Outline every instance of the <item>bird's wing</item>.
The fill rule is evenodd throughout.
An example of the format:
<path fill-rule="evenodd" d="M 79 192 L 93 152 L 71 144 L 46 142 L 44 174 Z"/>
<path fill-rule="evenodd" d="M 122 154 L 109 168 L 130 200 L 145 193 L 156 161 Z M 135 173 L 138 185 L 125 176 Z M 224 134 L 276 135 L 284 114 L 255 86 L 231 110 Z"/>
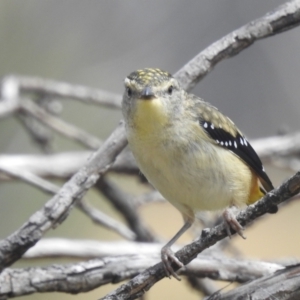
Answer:
<path fill-rule="evenodd" d="M 199 123 L 207 134 L 209 138 L 213 139 L 217 145 L 226 149 L 232 152 L 245 162 L 256 174 L 259 178 L 263 186 L 267 192 L 274 189 L 273 185 L 270 179 L 266 173 L 263 166 L 261 161 L 257 154 L 249 142 L 245 137 L 238 129 L 234 123 L 227 117 L 222 114 L 214 107 L 206 103 L 206 105 L 199 105 L 200 112 L 199 117 L 200 115 Z"/>

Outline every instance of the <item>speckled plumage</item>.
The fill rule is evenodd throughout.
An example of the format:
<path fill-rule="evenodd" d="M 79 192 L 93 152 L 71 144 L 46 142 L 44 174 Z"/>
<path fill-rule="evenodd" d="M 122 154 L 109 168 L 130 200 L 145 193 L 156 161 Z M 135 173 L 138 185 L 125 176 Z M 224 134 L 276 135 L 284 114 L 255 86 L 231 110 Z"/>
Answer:
<path fill-rule="evenodd" d="M 157 69 L 146 69 L 133 72 L 125 80 L 126 89 L 123 98 L 122 109 L 125 121 L 128 141 L 131 149 L 142 172 L 153 186 L 182 213 L 186 224 L 162 250 L 162 258 L 168 274 L 176 275 L 172 270 L 169 260 L 174 261 L 179 265 L 181 264 L 171 252 L 170 247 L 175 240 L 191 225 L 197 212 L 205 210 L 220 210 L 232 206 L 240 206 L 254 202 L 263 196 L 259 183 L 268 191 L 273 188 L 271 181 L 265 172 L 259 158 L 247 140 L 230 119 L 224 115 L 213 106 L 195 95 L 185 92 L 180 86 L 177 80 L 168 73 Z M 241 236 L 241 227 L 235 219 L 233 224 Z"/>

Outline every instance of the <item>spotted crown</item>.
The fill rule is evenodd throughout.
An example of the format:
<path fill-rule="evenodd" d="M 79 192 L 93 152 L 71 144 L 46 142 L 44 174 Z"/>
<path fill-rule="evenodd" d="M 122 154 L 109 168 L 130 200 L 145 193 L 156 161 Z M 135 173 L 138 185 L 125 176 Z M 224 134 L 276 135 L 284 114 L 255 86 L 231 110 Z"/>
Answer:
<path fill-rule="evenodd" d="M 160 69 L 146 68 L 147 69 L 143 69 L 132 72 L 127 78 L 131 80 L 136 81 L 139 85 L 148 86 L 158 86 L 162 83 L 172 78 L 171 74 Z"/>

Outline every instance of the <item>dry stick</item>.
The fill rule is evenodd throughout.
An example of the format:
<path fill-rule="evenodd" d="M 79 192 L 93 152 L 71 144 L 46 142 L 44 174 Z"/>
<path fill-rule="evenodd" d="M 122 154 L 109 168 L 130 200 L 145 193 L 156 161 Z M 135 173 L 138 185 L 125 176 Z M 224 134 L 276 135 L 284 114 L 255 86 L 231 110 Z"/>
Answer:
<path fill-rule="evenodd" d="M 300 292 L 299 288 L 300 284 L 300 263 L 292 266 L 286 267 L 285 269 L 277 271 L 275 273 L 253 281 L 245 285 L 243 285 L 229 292 L 222 294 L 215 294 L 205 300 L 228 300 L 251 299 L 266 299 L 295 300 L 300 299 Z"/>
<path fill-rule="evenodd" d="M 251 144 L 262 160 L 269 160 L 275 156 L 283 156 L 300 155 L 300 132 L 295 132 L 287 135 L 279 136 L 268 137 L 252 140 Z"/>
<path fill-rule="evenodd" d="M 152 233 L 149 231 L 142 221 L 140 217 L 137 212 L 137 207 L 132 201 L 132 197 L 128 196 L 115 185 L 108 179 L 103 177 L 96 183 L 96 187 L 102 192 L 105 197 L 107 197 L 117 210 L 122 213 L 132 231 L 136 234 L 136 240 L 141 241 L 152 242 L 156 240 Z"/>
<path fill-rule="evenodd" d="M 73 175 L 85 164 L 87 160 L 93 153 L 89 151 L 75 151 L 71 152 L 63 152 L 46 155 L 42 154 L 4 154 L 0 155 L 0 167 L 24 170 L 33 173 L 38 176 L 46 178 L 50 178 L 67 179 Z M 122 151 L 110 169 L 111 171 L 128 174 L 136 174 L 140 173 L 135 161 L 131 153 L 128 155 L 127 151 Z M 9 179 L 0 175 L 0 180 Z"/>
<path fill-rule="evenodd" d="M 73 175 L 86 163 L 88 158 L 92 155 L 92 151 L 75 151 L 73 152 L 65 152 L 46 155 L 42 154 L 4 154 L 0 155 L 0 168 L 20 170 L 25 170 L 38 176 L 44 178 L 67 179 Z M 4 179 L 2 175 L 0 178 Z"/>
<path fill-rule="evenodd" d="M 56 194 L 59 190 L 59 186 L 56 185 L 36 175 L 35 174 L 23 169 L 15 169 L 14 167 L 6 166 L 1 166 L 0 164 L 0 173 L 4 173 L 9 176 L 16 179 L 19 179 L 29 184 L 42 190 L 42 191 L 52 195 L 52 194 Z"/>
<path fill-rule="evenodd" d="M 283 202 L 300 192 L 300 171 L 292 177 L 278 188 L 275 189 L 264 196 L 261 200 L 254 204 L 249 206 L 238 214 L 237 219 L 239 223 L 243 226 L 248 224 L 257 218 L 268 212 L 270 208 Z M 143 294 L 147 291 L 158 281 L 165 277 L 165 271 L 162 263 L 159 263 L 140 274 L 130 281 L 106 296 L 102 298 L 103 300 L 128 299 L 135 299 Z M 227 236 L 226 230 L 223 223 L 220 225 L 210 229 L 206 229 L 202 230 L 201 237 L 196 241 L 184 247 L 176 253 L 177 258 L 185 265 L 194 259 L 199 253 L 223 239 Z M 178 270 L 178 266 L 173 264 L 174 271 Z"/>
<path fill-rule="evenodd" d="M 24 253 L 38 241 L 46 231 L 56 226 L 64 220 L 77 202 L 83 197 L 87 190 L 93 186 L 100 176 L 104 174 L 111 165 L 117 156 L 127 144 L 125 136 L 124 123 L 122 122 L 100 148 L 91 158 L 86 165 L 81 168 L 59 191 L 56 195 L 45 204 L 43 208 L 32 215 L 29 220 L 19 229 L 5 239 L 0 242 L 0 269 L 2 271 L 6 267 L 10 265 L 20 258 Z"/>
<path fill-rule="evenodd" d="M 25 112 L 29 114 L 35 118 L 39 121 L 62 135 L 75 140 L 79 142 L 85 146 L 91 149 L 97 149 L 101 146 L 101 141 L 87 132 L 79 128 L 64 121 L 63 120 L 48 113 L 43 109 L 37 105 L 32 101 L 22 98 L 19 104 L 20 110 Z"/>
<path fill-rule="evenodd" d="M 149 255 L 136 254 L 132 255 L 122 255 L 115 257 L 112 256 L 83 262 L 64 265 L 60 264 L 44 267 L 37 267 L 22 269 L 6 269 L 0 276 L 0 297 L 12 297 L 39 292 L 57 292 L 74 293 L 85 292 L 91 290 L 108 283 L 116 283 L 131 278 L 141 272 L 161 259 L 158 253 Z M 243 271 L 243 275 L 239 278 L 239 282 L 243 282 L 251 280 L 267 275 L 284 268 L 279 264 L 245 260 L 237 260 L 225 258 L 215 258 L 204 255 L 195 260 L 182 271 L 182 275 L 189 275 L 202 277 L 206 276 L 221 280 L 228 281 L 236 280 L 236 273 Z"/>
<path fill-rule="evenodd" d="M 40 177 L 51 177 L 63 179 L 67 179 L 80 169 L 79 168 L 83 166 L 87 159 L 92 153 L 88 151 L 87 152 L 80 151 L 76 152 L 65 152 L 46 155 L 18 154 L 4 154 L 0 155 L 0 167 L 7 168 L 13 168 L 17 170 L 26 170 Z M 275 136 L 251 140 L 251 144 L 260 157 L 264 162 L 269 161 L 275 156 L 282 156 L 287 157 L 298 154 L 300 153 L 300 133 L 296 132 L 282 136 Z M 139 170 L 133 157 L 131 152 L 127 151 L 122 151 L 110 169 L 111 171 L 128 174 L 138 174 Z M 141 197 L 141 202 L 148 202 L 149 198 L 147 195 Z M 296 171 L 293 166 L 289 166 L 292 170 Z M 0 175 L 0 180 L 4 180 L 3 176 Z M 288 167 L 286 164 L 282 167 Z"/>
<path fill-rule="evenodd" d="M 64 98 L 77 100 L 83 102 L 87 104 L 95 104 L 114 109 L 121 109 L 121 96 L 113 93 L 97 89 L 94 89 L 83 86 L 60 82 L 52 80 L 33 77 L 17 76 L 11 75 L 6 77 L 2 80 L 3 82 L 8 81 L 14 81 L 18 86 L 20 92 L 37 94 L 50 96 L 59 98 L 64 99 Z"/>
<path fill-rule="evenodd" d="M 135 240 L 136 236 L 133 231 L 129 229 L 121 223 L 112 218 L 90 205 L 86 198 L 80 200 L 77 204 L 77 208 L 79 209 L 96 223 L 116 232 L 125 238 L 131 240 Z M 38 188 L 44 192 L 51 194 L 55 194 L 59 192 L 60 187 L 34 174 L 22 169 L 17 170 L 7 166 L 6 168 L 0 167 L 0 171 L 10 176 L 21 180 L 29 184 Z"/>
<path fill-rule="evenodd" d="M 131 230 L 125 226 L 121 223 L 105 214 L 99 210 L 94 208 L 94 207 L 87 202 L 87 199 L 82 199 L 78 202 L 77 206 L 81 211 L 87 215 L 96 223 L 104 226 L 111 230 L 112 230 L 129 240 L 135 240 L 136 238 L 136 234 Z"/>

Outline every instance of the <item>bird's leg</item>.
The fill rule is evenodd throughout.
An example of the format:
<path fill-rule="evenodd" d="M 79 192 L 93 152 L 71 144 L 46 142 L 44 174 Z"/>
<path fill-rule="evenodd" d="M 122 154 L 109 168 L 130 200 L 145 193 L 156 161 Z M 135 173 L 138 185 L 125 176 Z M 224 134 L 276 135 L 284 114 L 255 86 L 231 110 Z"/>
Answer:
<path fill-rule="evenodd" d="M 172 276 L 178 280 L 180 281 L 181 280 L 172 267 L 173 262 L 177 264 L 180 268 L 184 266 L 180 260 L 175 256 L 174 252 L 170 248 L 178 239 L 185 231 L 191 227 L 192 223 L 191 221 L 186 221 L 182 228 L 178 231 L 175 235 L 161 250 L 161 257 L 164 267 L 166 274 L 169 278 Z"/>
<path fill-rule="evenodd" d="M 229 207 L 231 208 L 227 208 L 223 213 L 223 217 L 227 233 L 229 237 L 231 237 L 231 233 L 230 228 L 237 232 L 243 239 L 246 239 L 245 235 L 244 237 L 242 230 L 243 232 L 244 229 L 237 220 L 233 210 L 237 210 L 236 209 L 235 207 Z"/>

